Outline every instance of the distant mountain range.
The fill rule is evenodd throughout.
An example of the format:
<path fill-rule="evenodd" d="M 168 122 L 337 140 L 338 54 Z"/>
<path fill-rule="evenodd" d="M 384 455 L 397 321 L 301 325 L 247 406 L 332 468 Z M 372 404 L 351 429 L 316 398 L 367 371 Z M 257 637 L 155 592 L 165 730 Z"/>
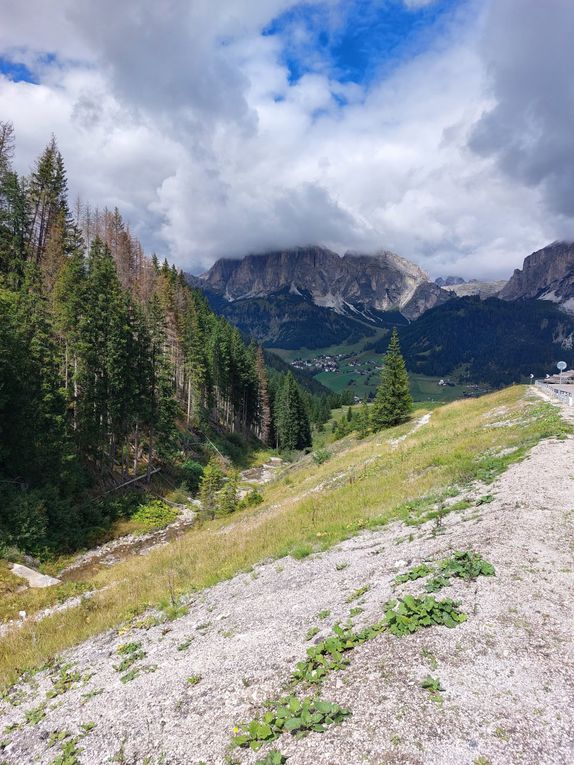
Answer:
<path fill-rule="evenodd" d="M 427 310 L 451 299 L 452 295 L 430 280 L 423 270 L 416 265 L 389 251 L 382 251 L 374 255 L 347 253 L 342 257 L 324 247 L 312 246 L 248 256 L 242 259 L 220 259 L 201 277 L 189 277 L 190 282 L 204 291 L 213 309 L 225 316 L 244 331 L 269 347 L 297 348 L 302 347 L 318 348 L 371 336 L 377 327 L 386 327 L 415 320 Z"/>
<path fill-rule="evenodd" d="M 384 251 L 371 255 L 347 252 L 343 257 L 323 247 L 313 246 L 246 256 L 240 260 L 220 259 L 208 271 L 197 279 L 199 285 L 231 302 L 242 300 L 264 298 L 288 290 L 290 294 L 303 296 L 318 306 L 331 309 L 340 314 L 376 323 L 378 314 L 397 310 L 410 319 L 415 319 L 427 309 L 447 300 L 449 296 L 436 284 L 432 282 L 421 268 L 391 252 Z"/>
<path fill-rule="evenodd" d="M 504 383 L 533 371 L 536 375 L 551 368 L 557 354 L 574 364 L 574 319 L 567 314 L 574 311 L 574 243 L 556 242 L 527 257 L 521 270 L 517 269 L 509 281 L 466 281 L 460 276 L 439 277 L 433 282 L 419 266 L 385 249 L 373 255 L 348 252 L 343 257 L 323 247 L 311 246 L 217 261 L 205 274 L 187 279 L 204 292 L 212 308 L 268 348 L 321 348 L 373 337 L 373 347 L 382 352 L 386 346 L 386 329 L 398 325 L 410 367 L 429 374 L 448 375 L 457 370 L 471 378 Z"/>

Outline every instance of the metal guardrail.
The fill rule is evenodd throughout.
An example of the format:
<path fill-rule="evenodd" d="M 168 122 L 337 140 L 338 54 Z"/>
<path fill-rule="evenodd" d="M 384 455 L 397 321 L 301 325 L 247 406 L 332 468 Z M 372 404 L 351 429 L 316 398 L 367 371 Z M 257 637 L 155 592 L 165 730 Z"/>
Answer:
<path fill-rule="evenodd" d="M 568 405 L 570 406 L 574 406 L 574 398 L 573 394 L 558 388 L 553 384 L 548 384 L 541 380 L 536 380 L 535 384 L 542 389 L 552 394 Z"/>

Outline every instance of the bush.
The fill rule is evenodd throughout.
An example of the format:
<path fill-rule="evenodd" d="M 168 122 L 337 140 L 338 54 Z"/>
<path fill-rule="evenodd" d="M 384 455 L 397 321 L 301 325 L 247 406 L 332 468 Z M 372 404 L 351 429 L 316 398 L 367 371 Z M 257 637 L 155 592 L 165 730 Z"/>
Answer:
<path fill-rule="evenodd" d="M 241 501 L 238 505 L 242 508 L 253 507 L 261 504 L 264 500 L 262 496 L 257 489 L 251 489 Z"/>
<path fill-rule="evenodd" d="M 321 449 L 313 452 L 312 457 L 315 464 L 320 465 L 327 461 L 332 457 L 332 453 L 325 449 Z"/>
<path fill-rule="evenodd" d="M 163 528 L 177 519 L 178 515 L 178 511 L 160 500 L 153 500 L 139 507 L 132 517 L 132 520 L 137 522 L 144 531 Z"/>
<path fill-rule="evenodd" d="M 188 490 L 193 493 L 197 492 L 199 488 L 204 469 L 201 464 L 193 460 L 188 460 L 181 466 L 182 476 Z"/>

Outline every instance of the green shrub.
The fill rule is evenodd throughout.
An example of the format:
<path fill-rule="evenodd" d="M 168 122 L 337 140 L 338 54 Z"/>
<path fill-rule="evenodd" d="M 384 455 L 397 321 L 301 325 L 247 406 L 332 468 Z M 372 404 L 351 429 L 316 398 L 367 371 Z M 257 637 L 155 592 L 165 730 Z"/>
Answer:
<path fill-rule="evenodd" d="M 199 488 L 204 469 L 201 464 L 193 460 L 187 460 L 181 467 L 182 477 L 189 491 L 193 493 L 197 492 Z"/>
<path fill-rule="evenodd" d="M 247 493 L 239 504 L 241 508 L 253 507 L 257 506 L 263 503 L 264 499 L 257 489 L 253 489 Z"/>
<path fill-rule="evenodd" d="M 324 449 L 320 449 L 312 453 L 312 457 L 315 464 L 320 465 L 327 461 L 331 458 L 332 454 L 328 450 Z"/>
<path fill-rule="evenodd" d="M 140 506 L 132 516 L 132 520 L 137 522 L 140 527 L 145 531 L 163 528 L 176 520 L 178 516 L 178 510 L 159 500 L 153 500 L 145 504 Z"/>

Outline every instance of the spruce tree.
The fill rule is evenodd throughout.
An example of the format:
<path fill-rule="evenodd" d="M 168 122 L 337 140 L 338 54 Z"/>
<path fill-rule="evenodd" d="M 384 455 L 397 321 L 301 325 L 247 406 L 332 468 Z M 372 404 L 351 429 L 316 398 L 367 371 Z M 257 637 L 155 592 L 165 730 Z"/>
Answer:
<path fill-rule="evenodd" d="M 311 445 L 311 433 L 309 419 L 300 390 L 291 372 L 287 372 L 277 395 L 275 415 L 276 434 L 279 448 L 289 450 L 301 450 Z"/>
<path fill-rule="evenodd" d="M 409 389 L 409 381 L 404 359 L 401 353 L 398 332 L 394 327 L 388 349 L 383 359 L 384 365 L 381 374 L 381 379 L 372 408 L 371 420 L 372 426 L 376 430 L 400 424 L 408 418 L 412 408 L 412 400 Z"/>
<path fill-rule="evenodd" d="M 217 495 L 222 486 L 223 480 L 223 475 L 219 463 L 216 459 L 211 459 L 205 468 L 201 479 L 199 491 L 199 497 L 201 504 L 201 516 L 204 520 L 213 519 L 217 511 L 218 499 Z"/>

